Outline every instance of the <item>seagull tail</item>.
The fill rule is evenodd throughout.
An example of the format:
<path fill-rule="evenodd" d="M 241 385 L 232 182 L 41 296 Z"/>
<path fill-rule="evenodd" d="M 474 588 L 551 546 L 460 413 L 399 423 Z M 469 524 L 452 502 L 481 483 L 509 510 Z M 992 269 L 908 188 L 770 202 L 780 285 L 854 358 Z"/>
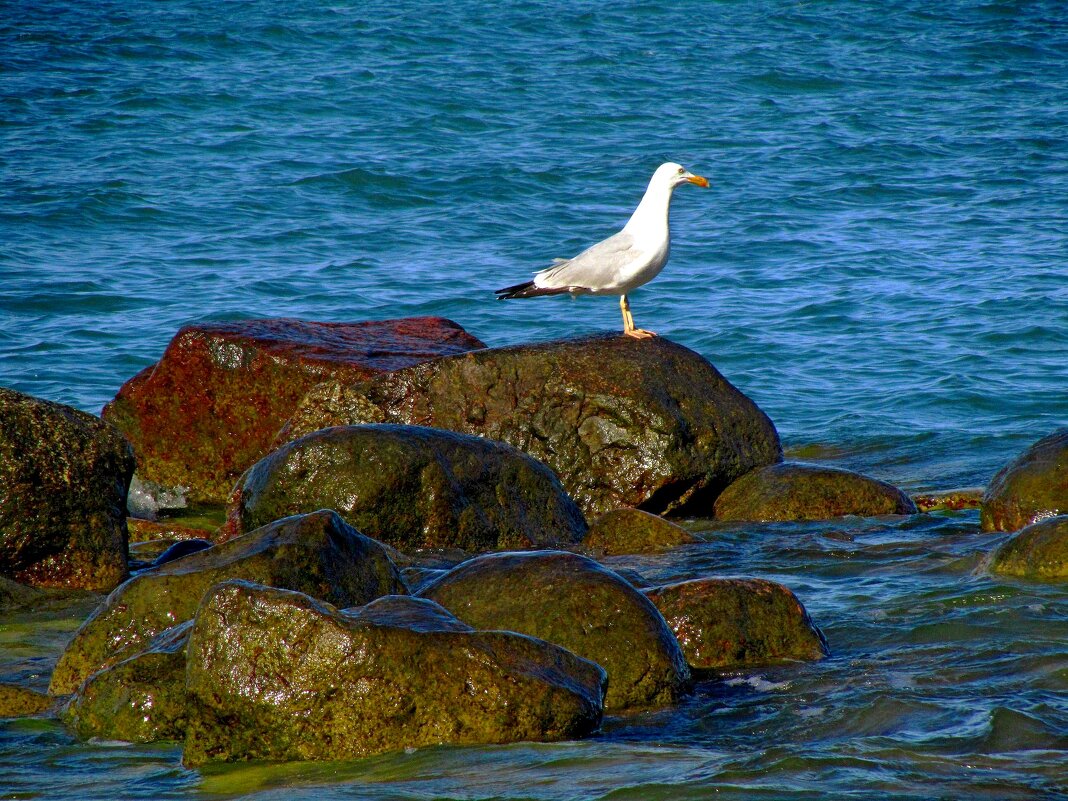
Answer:
<path fill-rule="evenodd" d="M 498 300 L 517 299 L 551 295 L 556 295 L 566 293 L 570 291 L 568 287 L 550 288 L 540 288 L 535 286 L 533 281 L 528 281 L 523 283 L 501 289 L 495 291 Z"/>

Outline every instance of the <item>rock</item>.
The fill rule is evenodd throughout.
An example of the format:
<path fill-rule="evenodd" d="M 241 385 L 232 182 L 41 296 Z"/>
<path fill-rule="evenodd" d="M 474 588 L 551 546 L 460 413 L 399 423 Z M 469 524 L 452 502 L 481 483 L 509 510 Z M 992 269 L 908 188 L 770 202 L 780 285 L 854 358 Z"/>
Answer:
<path fill-rule="evenodd" d="M 475 632 L 435 605 L 414 599 L 383 599 L 364 608 L 342 612 L 298 593 L 231 581 L 213 587 L 196 615 L 188 651 L 187 687 L 194 702 L 182 761 L 189 767 L 212 761 L 349 759 L 426 745 L 565 740 L 588 735 L 600 724 L 605 675 L 601 668 L 549 643 L 503 631 Z"/>
<path fill-rule="evenodd" d="M 1068 515 L 1062 515 L 1036 522 L 1018 531 L 995 552 L 991 569 L 995 573 L 1037 580 L 1068 579 Z"/>
<path fill-rule="evenodd" d="M 192 618 L 203 594 L 214 584 L 233 577 L 304 592 L 339 606 L 359 605 L 385 594 L 405 593 L 401 577 L 380 544 L 356 532 L 333 511 L 323 510 L 277 521 L 243 536 L 145 571 L 118 587 L 78 630 L 54 669 L 49 691 L 57 695 L 71 693 L 92 673 L 136 654 L 164 630 Z"/>
<path fill-rule="evenodd" d="M 587 557 L 560 551 L 490 554 L 464 562 L 422 590 L 420 595 L 437 602 L 475 629 L 506 629 L 539 638 L 559 645 L 606 668 L 609 678 L 606 711 L 665 705 L 675 702 L 689 683 L 689 671 L 678 642 L 653 604 L 625 580 Z"/>
<path fill-rule="evenodd" d="M 690 666 L 695 671 L 764 665 L 793 660 L 819 660 L 828 654 L 826 640 L 796 596 L 782 584 L 760 579 L 707 578 L 693 580 L 646 590 L 646 594 L 662 613 L 681 645 Z"/>
<path fill-rule="evenodd" d="M 52 697 L 18 685 L 7 683 L 0 683 L 0 718 L 9 718 L 33 716 L 49 711 L 55 701 Z"/>
<path fill-rule="evenodd" d="M 1038 441 L 996 474 L 983 497 L 980 517 L 981 529 L 985 531 L 1015 531 L 1040 520 L 1068 512 L 1068 428 L 1064 428 Z"/>
<path fill-rule="evenodd" d="M 372 425 L 338 427 L 319 431 L 284 445 L 249 469 L 239 484 L 231 510 L 229 529 L 242 532 L 283 516 L 323 507 L 334 508 L 362 533 L 405 551 L 420 548 L 453 547 L 476 551 L 578 542 L 586 531 L 585 519 L 548 468 L 509 445 L 472 436 L 413 426 Z"/>
<path fill-rule="evenodd" d="M 118 431 L 98 418 L 71 408 L 0 387 L 0 573 L 28 585 L 110 591 L 127 576 L 127 532 L 125 518 L 126 493 L 135 464 L 130 446 Z"/>
<path fill-rule="evenodd" d="M 138 743 L 184 739 L 188 704 L 185 685 L 186 653 L 189 632 L 192 620 L 166 630 L 153 640 L 145 651 L 94 674 L 82 684 L 63 713 L 64 722 L 82 739 L 97 738 Z"/>
<path fill-rule="evenodd" d="M 130 517 L 127 520 L 130 543 L 137 543 L 164 540 L 212 539 L 218 527 L 218 523 L 212 528 L 197 527 L 186 524 L 185 520 L 167 520 L 152 521 Z"/>
<path fill-rule="evenodd" d="M 187 539 L 176 541 L 165 549 L 162 553 L 155 557 L 151 564 L 152 567 L 158 567 L 179 558 L 204 550 L 213 546 L 211 541 L 203 539 Z"/>
<path fill-rule="evenodd" d="M 619 507 L 634 507 L 655 513 L 706 514 L 719 491 L 752 468 L 782 460 L 778 436 L 769 418 L 701 356 L 662 337 L 642 340 L 610 335 L 479 351 L 441 359 L 373 378 L 356 387 L 342 380 L 325 383 L 308 393 L 279 437 L 281 441 L 339 424 L 398 423 L 431 426 L 507 442 L 549 465 L 587 516 L 593 517 Z"/>
<path fill-rule="evenodd" d="M 453 322 L 435 316 L 359 323 L 325 323 L 286 319 L 248 320 L 199 324 L 182 328 L 170 343 L 160 361 L 129 380 L 103 411 L 103 417 L 119 427 L 134 445 L 138 460 L 138 476 L 145 487 L 182 488 L 187 503 L 224 503 L 239 475 L 271 449 L 271 442 L 308 388 L 331 377 L 350 382 L 445 355 L 485 346 Z M 141 499 L 138 513 L 153 514 L 155 502 Z"/>
<path fill-rule="evenodd" d="M 757 469 L 736 481 L 721 494 L 715 503 L 714 516 L 720 520 L 773 521 L 819 520 L 849 515 L 868 516 L 917 513 L 917 507 L 906 494 L 889 484 L 847 470 L 799 463 L 782 463 Z"/>
<path fill-rule="evenodd" d="M 911 496 L 913 501 L 920 512 L 941 511 L 955 511 L 980 508 L 981 499 L 984 492 L 984 488 L 961 488 L 959 489 L 918 493 Z"/>
<path fill-rule="evenodd" d="M 48 592 L 42 589 L 28 586 L 7 578 L 0 576 L 0 611 L 4 612 L 33 607 L 48 596 Z"/>
<path fill-rule="evenodd" d="M 653 554 L 684 545 L 702 542 L 702 540 L 678 525 L 652 514 L 640 510 L 623 508 L 606 513 L 594 522 L 582 543 L 584 547 L 606 556 L 629 554 Z"/>

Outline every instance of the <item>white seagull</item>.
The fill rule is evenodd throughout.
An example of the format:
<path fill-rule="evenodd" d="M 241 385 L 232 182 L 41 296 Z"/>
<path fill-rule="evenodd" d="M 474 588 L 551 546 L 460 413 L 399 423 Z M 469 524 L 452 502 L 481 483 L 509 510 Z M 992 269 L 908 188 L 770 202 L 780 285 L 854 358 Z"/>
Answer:
<path fill-rule="evenodd" d="M 553 266 L 537 273 L 532 280 L 496 291 L 498 300 L 564 294 L 619 295 L 625 335 L 641 339 L 656 335 L 652 332 L 636 328 L 626 294 L 653 279 L 666 264 L 670 251 L 669 208 L 674 189 L 681 184 L 690 183 L 705 187 L 709 185 L 706 178 L 693 174 L 677 163 L 663 163 L 654 173 L 643 198 L 622 230 L 570 259 L 554 259 Z"/>

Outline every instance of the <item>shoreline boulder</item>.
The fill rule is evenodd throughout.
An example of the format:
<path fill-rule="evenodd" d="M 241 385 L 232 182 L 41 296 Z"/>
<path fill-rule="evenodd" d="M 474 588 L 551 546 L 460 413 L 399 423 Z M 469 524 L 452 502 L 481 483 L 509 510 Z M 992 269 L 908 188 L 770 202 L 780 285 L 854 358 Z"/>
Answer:
<path fill-rule="evenodd" d="M 981 531 L 1015 531 L 1043 519 L 1068 512 L 1068 428 L 1063 428 L 1037 441 L 995 475 L 983 496 L 980 517 Z"/>
<path fill-rule="evenodd" d="M 583 548 L 605 556 L 658 553 L 685 545 L 699 543 L 704 541 L 680 526 L 653 514 L 636 509 L 623 508 L 610 511 L 594 521 L 582 542 Z"/>
<path fill-rule="evenodd" d="M 280 426 L 288 419 L 307 389 L 332 377 L 351 382 L 441 356 L 484 347 L 483 343 L 449 320 L 437 316 L 351 323 L 329 323 L 287 319 L 267 319 L 204 323 L 183 327 L 173 338 L 160 360 L 126 382 L 101 415 L 120 429 L 133 444 L 138 460 L 137 473 L 142 485 L 166 492 L 183 487 L 184 502 L 192 504 L 225 503 L 238 475 L 268 452 Z"/>
<path fill-rule="evenodd" d="M 1068 580 L 1068 514 L 1042 520 L 1025 527 L 1017 532 L 997 549 L 992 560 L 991 571 L 997 574 L 1007 575 L 1036 580 Z"/>
<path fill-rule="evenodd" d="M 548 467 L 507 444 L 442 430 L 414 426 L 370 425 L 323 429 L 288 443 L 250 467 L 237 486 L 223 538 L 284 516 L 323 507 L 335 508 L 348 522 L 371 537 L 406 552 L 424 548 L 457 548 L 472 551 L 578 543 L 587 530 L 585 518 Z"/>
<path fill-rule="evenodd" d="M 30 586 L 110 591 L 128 576 L 127 559 L 126 495 L 135 465 L 131 447 L 115 427 L 86 412 L 0 387 L 0 574 Z"/>
<path fill-rule="evenodd" d="M 586 515 L 594 517 L 619 507 L 636 507 L 653 513 L 706 514 L 719 491 L 751 469 L 782 460 L 778 435 L 770 419 L 699 354 L 661 337 L 639 340 L 615 334 L 483 350 L 442 358 L 361 382 L 329 381 L 309 392 L 279 435 L 280 443 L 332 425 L 391 423 L 430 426 L 506 442 L 549 465 Z"/>

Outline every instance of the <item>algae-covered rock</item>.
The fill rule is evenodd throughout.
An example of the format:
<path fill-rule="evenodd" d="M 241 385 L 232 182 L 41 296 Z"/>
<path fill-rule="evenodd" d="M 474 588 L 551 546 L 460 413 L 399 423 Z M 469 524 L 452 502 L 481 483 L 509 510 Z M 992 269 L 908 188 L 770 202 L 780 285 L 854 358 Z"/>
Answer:
<path fill-rule="evenodd" d="M 406 592 L 400 575 L 380 544 L 358 533 L 333 511 L 322 510 L 306 515 L 282 519 L 233 540 L 144 571 L 117 588 L 84 623 L 58 661 L 50 683 L 51 694 L 72 693 L 87 676 L 142 651 L 152 639 L 166 629 L 192 618 L 203 594 L 212 585 L 232 577 L 305 592 L 342 607 L 364 603 L 382 595 Z"/>
<path fill-rule="evenodd" d="M 641 510 L 627 508 L 614 510 L 603 515 L 592 524 L 582 543 L 584 547 L 606 556 L 657 553 L 684 545 L 703 541 L 678 525 Z"/>
<path fill-rule="evenodd" d="M 178 740 L 184 738 L 189 704 L 185 687 L 186 649 L 191 621 L 187 621 L 156 636 L 145 651 L 94 674 L 82 684 L 63 713 L 64 722 L 80 737 L 142 743 L 163 740 Z"/>
<path fill-rule="evenodd" d="M 329 381 L 309 392 L 280 436 L 283 441 L 335 424 L 396 423 L 432 426 L 507 442 L 549 465 L 586 514 L 593 517 L 619 507 L 635 507 L 656 513 L 707 513 L 719 491 L 754 467 L 782 460 L 778 436 L 769 418 L 701 356 L 662 337 L 640 340 L 614 335 L 483 350 L 437 360 L 376 377 L 358 385 Z"/>
<path fill-rule="evenodd" d="M 691 668 L 697 671 L 758 665 L 797 660 L 818 660 L 828 654 L 826 640 L 796 596 L 785 586 L 767 580 L 711 578 L 693 580 L 646 590 L 646 594 L 661 612 L 676 635 Z"/>
<path fill-rule="evenodd" d="M 980 519 L 983 531 L 1014 531 L 1046 518 L 1068 513 L 1068 428 L 1064 428 L 1038 441 L 996 474 L 983 496 Z"/>
<path fill-rule="evenodd" d="M 329 428 L 286 444 L 252 467 L 239 484 L 230 516 L 237 531 L 245 531 L 282 516 L 324 507 L 334 508 L 363 533 L 401 549 L 451 547 L 480 551 L 497 548 L 576 543 L 586 531 L 585 519 L 548 468 L 509 445 L 472 436 L 414 426 L 372 425 Z"/>
<path fill-rule="evenodd" d="M 365 608 L 343 612 L 299 593 L 231 581 L 215 586 L 205 597 L 195 619 L 188 651 L 187 687 L 194 702 L 184 752 L 185 765 L 196 766 L 210 761 L 350 759 L 405 748 L 441 744 L 503 743 L 524 740 L 551 741 L 585 736 L 600 724 L 605 676 L 603 669 L 555 645 L 508 632 L 472 630 L 435 605 L 415 599 L 383 599 Z"/>
<path fill-rule="evenodd" d="M 998 548 L 994 556 L 991 569 L 994 573 L 1031 579 L 1046 580 L 1068 579 L 1068 515 L 1062 515 L 1034 523 L 1020 530 Z"/>
<path fill-rule="evenodd" d="M 246 320 L 197 324 L 180 329 L 159 362 L 130 379 L 103 411 L 103 417 L 122 429 L 137 451 L 139 479 L 164 489 L 181 487 L 188 503 L 224 503 L 237 477 L 250 465 L 267 453 L 280 426 L 286 421 L 305 392 L 317 383 L 333 377 L 350 382 L 445 355 L 485 346 L 454 323 L 437 316 L 356 323 L 329 323 L 284 319 Z"/>
<path fill-rule="evenodd" d="M 26 717 L 40 714 L 49 711 L 55 701 L 52 697 L 23 686 L 7 683 L 0 683 L 0 718 Z"/>
<path fill-rule="evenodd" d="M 553 642 L 603 666 L 610 677 L 604 708 L 611 710 L 673 704 L 691 678 L 677 640 L 653 604 L 625 580 L 587 557 L 559 551 L 489 554 L 465 562 L 424 588 L 419 595 L 439 603 L 466 623 L 478 629 L 507 629 Z"/>
<path fill-rule="evenodd" d="M 915 514 L 918 508 L 906 494 L 892 485 L 847 470 L 799 463 L 782 463 L 757 469 L 731 484 L 718 498 L 714 507 L 714 517 L 724 520 L 764 521 L 784 521 L 828 519 L 847 515 L 872 516 L 895 514 Z"/>
<path fill-rule="evenodd" d="M 969 487 L 956 489 L 925 492 L 913 494 L 911 497 L 917 508 L 921 512 L 955 511 L 980 508 L 984 488 Z"/>
<path fill-rule="evenodd" d="M 98 418 L 75 409 L 0 387 L 0 573 L 29 585 L 109 591 L 127 577 L 127 533 L 125 517 L 126 494 L 135 464 L 130 446 L 117 430 Z"/>

